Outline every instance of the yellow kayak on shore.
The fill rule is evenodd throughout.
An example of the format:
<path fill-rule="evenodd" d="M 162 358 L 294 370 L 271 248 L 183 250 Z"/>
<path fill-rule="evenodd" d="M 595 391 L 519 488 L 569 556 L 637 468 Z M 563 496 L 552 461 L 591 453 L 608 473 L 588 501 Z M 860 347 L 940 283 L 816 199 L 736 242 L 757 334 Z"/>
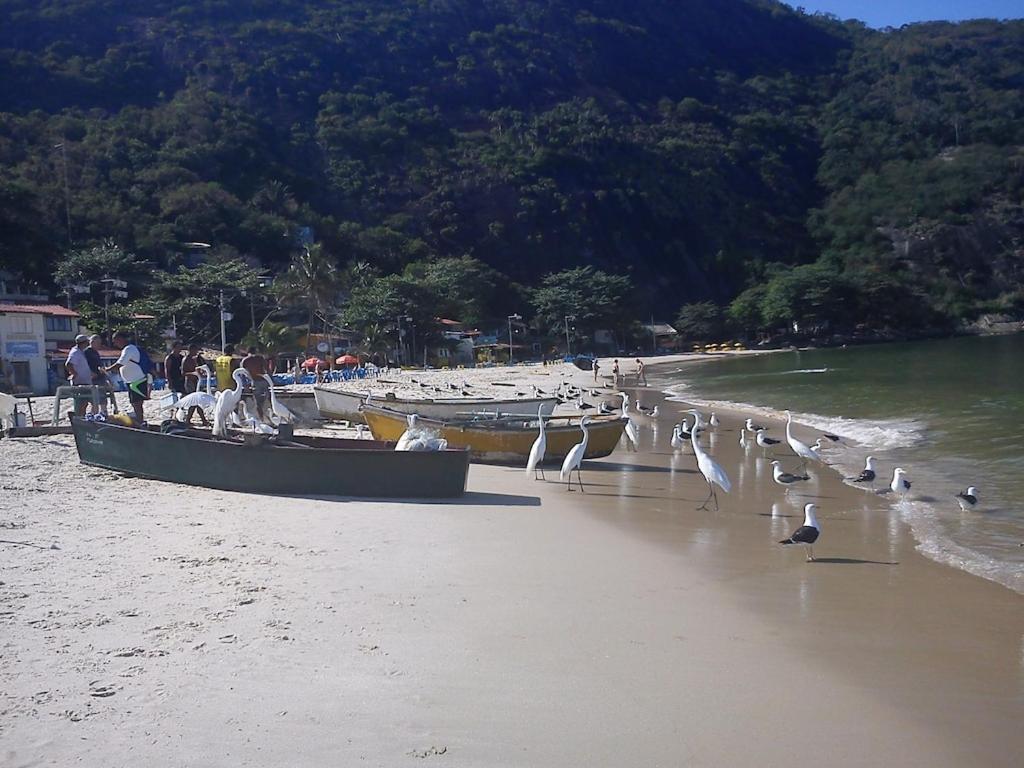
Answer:
<path fill-rule="evenodd" d="M 482 463 L 524 464 L 538 435 L 537 418 L 509 416 L 497 419 L 485 417 L 455 421 L 446 421 L 417 417 L 417 426 L 436 433 L 440 437 L 448 441 L 449 448 L 467 448 L 470 452 L 471 460 Z M 545 417 L 546 448 L 544 464 L 561 463 L 571 448 L 581 441 L 580 418 L 566 417 Z M 616 415 L 604 416 L 591 416 L 588 423 L 589 437 L 585 459 L 603 458 L 611 454 L 622 436 L 627 420 Z M 362 412 L 375 440 L 397 441 L 408 427 L 407 414 L 372 405 L 365 405 Z"/>

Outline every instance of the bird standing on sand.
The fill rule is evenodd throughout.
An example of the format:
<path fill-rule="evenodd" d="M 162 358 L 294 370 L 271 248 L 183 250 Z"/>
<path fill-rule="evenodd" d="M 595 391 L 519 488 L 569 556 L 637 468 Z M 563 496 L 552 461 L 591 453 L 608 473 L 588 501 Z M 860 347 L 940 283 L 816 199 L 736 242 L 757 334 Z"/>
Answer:
<path fill-rule="evenodd" d="M 545 479 L 542 465 L 546 450 L 546 438 L 543 414 L 543 405 L 538 408 L 538 413 L 539 433 L 532 446 L 530 451 L 526 468 L 527 476 L 532 471 L 534 475 L 534 480 L 538 479 L 537 474 L 539 468 L 541 479 Z"/>
<path fill-rule="evenodd" d="M 809 475 L 797 475 L 786 472 L 782 469 L 780 461 L 776 460 L 771 463 L 773 468 L 773 479 L 775 483 L 786 488 L 787 494 L 792 486 L 798 483 L 810 480 Z"/>
<path fill-rule="evenodd" d="M 874 464 L 874 456 L 869 456 L 866 458 L 864 470 L 852 482 L 861 483 L 868 482 L 873 486 L 877 476 Z"/>
<path fill-rule="evenodd" d="M 970 486 L 966 490 L 956 494 L 956 498 L 961 510 L 965 512 L 975 508 L 978 503 L 979 499 L 978 489 L 974 486 Z"/>
<path fill-rule="evenodd" d="M 792 436 L 792 417 L 791 412 L 787 409 L 786 437 L 787 443 L 796 455 L 803 459 L 803 465 L 806 465 L 807 460 L 821 461 L 820 456 L 809 446 Z"/>
<path fill-rule="evenodd" d="M 906 479 L 906 471 L 902 468 L 895 468 L 890 487 L 891 491 L 904 496 L 911 487 L 911 482 Z"/>
<path fill-rule="evenodd" d="M 766 436 L 764 428 L 759 428 L 755 434 L 755 441 L 758 446 L 762 448 L 762 455 L 766 454 L 767 449 L 779 444 L 782 441 Z"/>
<path fill-rule="evenodd" d="M 766 427 L 754 424 L 752 419 L 748 418 L 745 423 L 746 429 L 752 433 L 756 433 L 758 431 L 767 429 Z"/>
<path fill-rule="evenodd" d="M 672 448 L 675 450 L 681 449 L 684 443 L 681 434 L 680 425 L 676 424 L 673 428 L 673 434 L 670 443 Z"/>
<path fill-rule="evenodd" d="M 813 552 L 813 545 L 820 536 L 820 528 L 815 515 L 816 505 L 812 503 L 807 503 L 804 509 L 804 523 L 787 539 L 782 540 L 778 543 L 785 545 L 800 545 L 808 548 L 807 561 L 811 563 L 814 559 Z"/>
<path fill-rule="evenodd" d="M 709 495 L 698 509 L 706 509 L 708 502 L 714 499 L 716 511 L 719 508 L 715 489 L 715 485 L 721 487 L 724 492 L 728 493 L 731 489 L 731 481 L 723 468 L 708 454 L 704 451 L 699 442 L 696 426 L 691 432 L 691 444 L 696 457 L 699 470 L 704 477 L 709 487 Z M 696 421 L 699 415 L 694 409 L 686 412 L 694 415 Z"/>
<path fill-rule="evenodd" d="M 746 433 L 746 428 L 741 425 L 740 429 L 739 444 L 744 450 L 748 447 L 748 443 Z"/>
<path fill-rule="evenodd" d="M 196 391 L 186 395 L 170 405 L 169 407 L 174 409 L 175 418 L 180 421 L 184 421 L 188 416 L 188 412 L 193 408 L 198 408 L 203 412 L 213 409 L 216 404 L 216 398 L 212 391 L 212 375 L 208 365 L 197 366 L 196 371 L 203 370 L 206 374 L 206 391 Z M 205 424 L 205 415 L 202 416 Z"/>
<path fill-rule="evenodd" d="M 626 424 L 624 430 L 626 436 L 628 440 L 628 444 L 631 445 L 633 450 L 638 450 L 638 434 L 636 426 L 633 422 L 628 412 L 629 402 L 629 396 L 625 393 L 620 393 L 622 400 L 622 405 L 621 414 L 622 418 L 626 419 Z"/>
<path fill-rule="evenodd" d="M 587 447 L 589 436 L 589 432 L 587 426 L 589 422 L 589 416 L 584 416 L 581 420 L 580 425 L 583 435 L 581 442 L 573 446 L 564 459 L 560 472 L 560 479 L 564 480 L 568 479 L 567 486 L 567 490 L 572 491 L 571 480 L 572 471 L 576 469 L 581 493 L 585 491 L 582 483 L 581 470 L 581 466 Z"/>
<path fill-rule="evenodd" d="M 719 420 L 715 412 L 712 412 L 709 419 L 709 424 L 711 428 L 717 428 L 720 424 Z"/>

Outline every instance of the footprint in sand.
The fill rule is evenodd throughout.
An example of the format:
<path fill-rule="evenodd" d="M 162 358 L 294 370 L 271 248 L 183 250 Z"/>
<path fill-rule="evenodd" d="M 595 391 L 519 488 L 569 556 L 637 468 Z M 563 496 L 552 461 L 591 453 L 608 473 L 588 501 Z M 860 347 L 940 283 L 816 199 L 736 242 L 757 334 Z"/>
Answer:
<path fill-rule="evenodd" d="M 115 695 L 118 689 L 114 684 L 106 683 L 99 681 L 94 681 L 90 684 L 89 691 L 89 695 L 98 698 L 103 698 Z"/>

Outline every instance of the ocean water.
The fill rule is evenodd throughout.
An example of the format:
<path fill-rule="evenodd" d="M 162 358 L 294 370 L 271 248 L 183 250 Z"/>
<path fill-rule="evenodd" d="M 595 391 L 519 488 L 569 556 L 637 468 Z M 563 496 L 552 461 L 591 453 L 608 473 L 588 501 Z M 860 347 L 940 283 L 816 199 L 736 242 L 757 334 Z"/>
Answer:
<path fill-rule="evenodd" d="M 725 359 L 659 370 L 650 382 L 684 399 L 708 406 L 731 405 L 777 415 L 788 407 L 799 422 L 842 436 L 846 445 L 828 448 L 825 459 L 848 477 L 860 473 L 866 455 L 874 455 L 880 476 L 875 488 L 887 488 L 895 466 L 906 468 L 913 487 L 906 501 L 889 500 L 910 526 L 923 554 L 1024 593 L 1024 471 L 1024 335 L 977 337 L 779 353 L 754 357 Z M 979 508 L 966 513 L 960 511 L 953 495 L 971 485 L 979 487 Z"/>

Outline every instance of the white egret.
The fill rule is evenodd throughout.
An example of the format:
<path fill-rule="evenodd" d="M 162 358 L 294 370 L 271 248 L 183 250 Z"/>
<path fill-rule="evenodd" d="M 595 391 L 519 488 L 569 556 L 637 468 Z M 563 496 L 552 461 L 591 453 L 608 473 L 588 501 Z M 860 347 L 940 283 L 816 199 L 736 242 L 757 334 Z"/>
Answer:
<path fill-rule="evenodd" d="M 239 368 L 232 373 L 232 377 L 235 383 L 235 388 L 218 393 L 217 400 L 214 410 L 214 420 L 213 433 L 218 436 L 226 438 L 228 421 L 242 399 L 246 379 L 252 381 L 245 369 Z"/>
<path fill-rule="evenodd" d="M 581 465 L 586 452 L 589 436 L 589 431 L 587 427 L 589 420 L 589 416 L 584 416 L 581 420 L 580 425 L 583 435 L 581 442 L 573 446 L 564 459 L 560 472 L 560 480 L 567 480 L 567 490 L 572 491 L 571 480 L 571 474 L 573 470 L 576 470 L 581 492 L 584 492 L 581 474 Z"/>
<path fill-rule="evenodd" d="M 898 493 L 903 497 L 911 487 L 911 482 L 906 477 L 906 471 L 902 468 L 895 468 L 892 480 L 890 486 L 891 492 Z"/>
<path fill-rule="evenodd" d="M 813 545 L 820 536 L 820 528 L 815 513 L 817 508 L 815 504 L 807 503 L 804 509 L 804 522 L 790 537 L 779 542 L 784 545 L 800 545 L 808 548 L 807 562 L 812 562 L 814 558 L 813 553 Z"/>
<path fill-rule="evenodd" d="M 806 465 L 807 460 L 821 461 L 820 457 L 811 447 L 799 440 L 793 437 L 791 428 L 792 424 L 792 416 L 790 411 L 786 410 L 787 419 L 786 428 L 786 441 L 795 454 L 803 459 L 803 464 Z"/>
<path fill-rule="evenodd" d="M 212 389 L 212 374 L 207 365 L 198 366 L 196 370 L 202 370 L 206 372 L 206 391 L 197 391 L 189 394 L 168 405 L 164 409 L 174 409 L 174 415 L 177 420 L 182 421 L 188 418 L 189 411 L 193 408 L 198 408 L 202 411 L 212 410 L 217 402 Z"/>
<path fill-rule="evenodd" d="M 965 490 L 955 495 L 961 511 L 965 511 L 975 508 L 978 503 L 979 499 L 978 489 L 974 486 L 970 486 Z"/>
<path fill-rule="evenodd" d="M 290 409 L 277 399 L 273 379 L 269 374 L 263 374 L 263 377 L 268 383 L 271 402 L 271 409 L 274 416 L 278 419 L 279 423 L 294 424 L 298 422 L 298 419 Z"/>
<path fill-rule="evenodd" d="M 633 422 L 628 412 L 629 402 L 629 396 L 625 393 L 620 393 L 622 400 L 622 405 L 621 414 L 622 418 L 626 419 L 626 425 L 624 430 L 628 440 L 628 444 L 632 446 L 633 450 L 638 450 L 638 434 L 636 426 Z"/>
<path fill-rule="evenodd" d="M 256 415 L 250 413 L 244 399 L 239 402 L 239 406 L 242 412 L 242 417 L 240 423 L 242 427 L 251 429 L 254 433 L 269 434 L 274 434 L 276 430 L 270 425 L 265 423 Z"/>
<path fill-rule="evenodd" d="M 546 449 L 546 438 L 544 421 L 543 406 L 539 406 L 538 412 L 539 433 L 531 448 L 526 468 L 527 476 L 532 471 L 536 481 L 538 468 L 540 472 L 541 479 L 545 479 L 542 464 L 544 460 Z"/>
<path fill-rule="evenodd" d="M 717 494 L 714 485 L 721 487 L 724 492 L 728 493 L 731 489 L 731 483 L 725 471 L 700 445 L 697 433 L 696 426 L 691 432 L 691 443 L 697 460 L 698 468 L 708 484 L 709 488 L 709 496 L 698 509 L 706 509 L 708 502 L 714 499 L 716 511 L 718 508 Z M 686 411 L 695 416 L 695 420 L 699 420 L 699 414 L 694 410 Z"/>

